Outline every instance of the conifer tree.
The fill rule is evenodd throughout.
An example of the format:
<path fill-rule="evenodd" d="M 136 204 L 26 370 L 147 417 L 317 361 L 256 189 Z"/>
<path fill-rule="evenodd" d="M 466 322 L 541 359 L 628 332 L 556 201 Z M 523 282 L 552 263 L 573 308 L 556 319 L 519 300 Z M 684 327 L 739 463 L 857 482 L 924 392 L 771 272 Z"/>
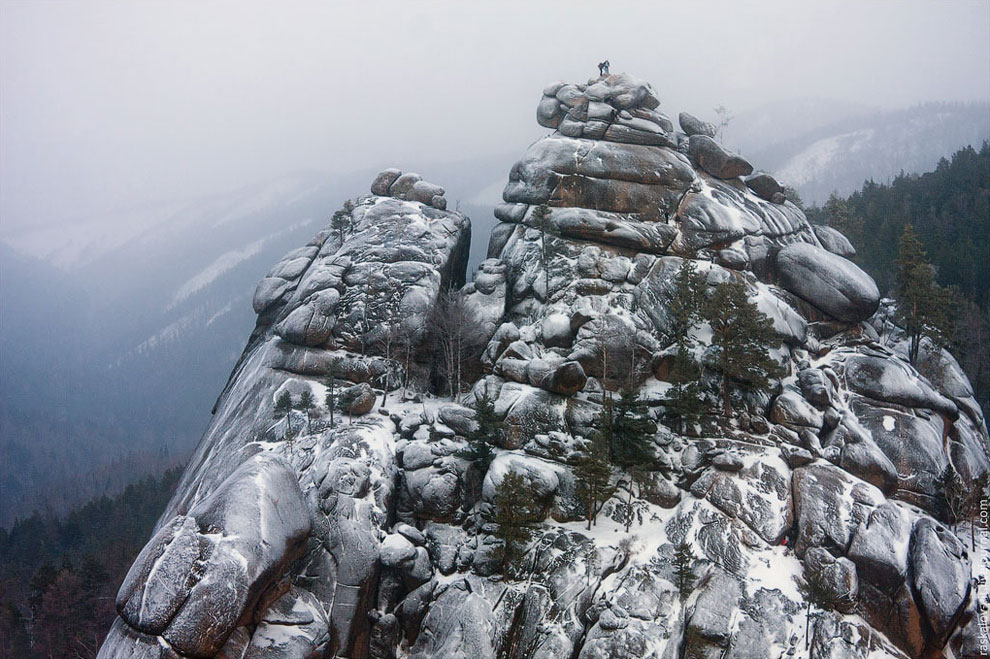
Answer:
<path fill-rule="evenodd" d="M 605 406 L 595 427 L 600 429 L 592 433 L 587 451 L 578 461 L 574 469 L 578 493 L 587 505 L 587 528 L 590 529 L 602 505 L 614 494 L 614 488 L 611 484 L 611 466 L 609 460 L 609 452 L 612 423 L 610 406 Z"/>
<path fill-rule="evenodd" d="M 841 232 L 854 246 L 862 244 L 863 220 L 856 214 L 850 210 L 846 201 L 834 193 L 832 193 L 822 208 L 822 213 L 825 224 Z"/>
<path fill-rule="evenodd" d="M 532 503 L 532 488 L 523 476 L 514 471 L 508 471 L 501 480 L 495 491 L 495 522 L 497 526 L 495 537 L 502 541 L 501 560 L 504 573 L 518 567 L 525 552 L 526 547 L 533 534 L 526 514 Z"/>
<path fill-rule="evenodd" d="M 668 409 L 679 417 L 682 423 L 695 423 L 705 411 L 706 407 L 700 382 L 701 370 L 692 353 L 685 346 L 678 346 L 674 354 L 668 377 L 672 384 L 666 404 Z"/>
<path fill-rule="evenodd" d="M 675 350 L 668 378 L 673 385 L 666 406 L 684 422 L 689 423 L 695 421 L 705 410 L 700 381 L 701 371 L 692 351 L 694 343 L 690 336 L 690 330 L 703 319 L 703 313 L 706 303 L 706 287 L 704 275 L 698 273 L 694 261 L 685 258 L 675 278 L 675 291 L 669 307 L 672 320 L 670 338 L 675 342 Z"/>
<path fill-rule="evenodd" d="M 458 456 L 470 462 L 474 468 L 478 470 L 482 476 L 486 473 L 494 457 L 494 447 L 498 445 L 502 434 L 502 423 L 496 415 L 492 398 L 486 390 L 481 396 L 476 398 L 474 426 L 466 435 L 467 446 L 458 452 Z"/>
<path fill-rule="evenodd" d="M 695 579 L 693 572 L 693 567 L 694 563 L 697 559 L 690 544 L 686 540 L 676 545 L 672 562 L 676 584 L 681 601 L 685 601 L 694 587 Z"/>
<path fill-rule="evenodd" d="M 334 428 L 334 412 L 337 407 L 339 394 L 336 383 L 336 374 L 335 369 L 331 366 L 330 370 L 327 376 L 325 383 L 327 390 L 325 398 L 325 404 L 329 412 L 330 418 L 330 427 Z"/>
<path fill-rule="evenodd" d="M 668 311 L 672 320 L 669 338 L 673 343 L 690 345 L 689 331 L 702 319 L 702 311 L 706 298 L 706 289 L 705 276 L 697 271 L 696 263 L 690 259 L 684 259 L 674 279 L 674 294 L 668 306 Z"/>
<path fill-rule="evenodd" d="M 620 399 L 614 403 L 614 407 L 611 450 L 611 459 L 614 464 L 627 468 L 647 462 L 652 458 L 652 438 L 657 430 L 656 424 L 649 418 L 647 405 L 638 399 L 637 393 L 629 388 L 622 391 Z"/>
<path fill-rule="evenodd" d="M 909 361 L 916 365 L 922 338 L 928 337 L 939 350 L 946 344 L 951 333 L 952 292 L 936 284 L 934 268 L 929 264 L 922 244 L 911 224 L 907 224 L 898 243 L 896 294 L 898 305 L 898 318 L 910 338 Z"/>
<path fill-rule="evenodd" d="M 739 282 L 720 283 L 708 301 L 706 317 L 712 329 L 712 346 L 715 350 L 715 362 L 713 366 L 721 377 L 720 387 L 723 403 L 723 414 L 731 417 L 732 409 L 729 394 L 729 380 L 741 382 L 756 390 L 768 390 L 770 385 L 770 379 L 782 375 L 782 368 L 769 354 L 770 349 L 779 345 L 780 340 L 773 328 L 772 322 L 748 298 L 745 285 Z"/>
<path fill-rule="evenodd" d="M 283 391 L 276 401 L 273 413 L 275 418 L 278 419 L 285 417 L 291 412 L 294 406 L 293 400 L 291 394 L 287 391 Z"/>
<path fill-rule="evenodd" d="M 305 413 L 307 420 L 307 432 L 312 432 L 311 427 L 311 416 L 312 412 L 315 407 L 315 401 L 312 393 L 309 389 L 305 389 L 300 395 L 298 404 L 298 408 Z"/>
<path fill-rule="evenodd" d="M 351 221 L 352 223 L 351 214 L 354 208 L 353 202 L 347 199 L 341 209 L 335 211 L 331 219 L 331 228 L 337 232 L 339 244 L 342 245 L 344 241 L 345 231 L 352 230 Z"/>
<path fill-rule="evenodd" d="M 541 236 L 541 250 L 540 254 L 541 262 L 545 275 L 546 291 L 546 301 L 549 302 L 550 298 L 550 281 L 549 262 L 550 252 L 547 240 L 547 235 L 548 231 L 551 227 L 551 210 L 547 204 L 540 204 L 532 211 L 532 222 L 535 228 L 539 229 Z"/>

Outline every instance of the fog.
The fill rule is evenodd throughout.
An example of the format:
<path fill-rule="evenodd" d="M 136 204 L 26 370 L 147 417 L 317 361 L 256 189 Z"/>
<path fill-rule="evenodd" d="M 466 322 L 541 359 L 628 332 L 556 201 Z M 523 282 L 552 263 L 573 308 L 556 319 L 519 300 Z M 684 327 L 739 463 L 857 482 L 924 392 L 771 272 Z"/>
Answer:
<path fill-rule="evenodd" d="M 0 236 L 32 226 L 61 222 L 139 204 L 195 197 L 302 170 L 337 172 L 396 164 L 428 173 L 429 163 L 521 151 L 544 131 L 534 121 L 541 87 L 556 79 L 582 81 L 597 73 L 596 62 L 608 58 L 613 72 L 626 71 L 651 80 L 661 95 L 661 109 L 674 117 L 682 109 L 707 117 L 718 103 L 739 112 L 790 99 L 814 97 L 885 108 L 928 102 L 990 99 L 990 5 L 985 0 L 942 2 L 774 2 L 580 3 L 568 2 L 324 3 L 137 3 L 3 2 L 0 35 Z"/>

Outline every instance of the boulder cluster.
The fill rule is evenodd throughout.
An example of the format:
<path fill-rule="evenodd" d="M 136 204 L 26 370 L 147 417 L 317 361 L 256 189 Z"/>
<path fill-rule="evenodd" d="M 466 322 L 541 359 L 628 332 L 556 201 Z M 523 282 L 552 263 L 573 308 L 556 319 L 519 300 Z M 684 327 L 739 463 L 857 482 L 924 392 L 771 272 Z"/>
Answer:
<path fill-rule="evenodd" d="M 945 512 L 944 475 L 950 471 L 969 484 L 990 472 L 987 425 L 965 376 L 949 352 L 929 345 L 917 366 L 907 361 L 907 337 L 895 324 L 872 279 L 849 260 L 853 246 L 836 230 L 812 226 L 774 180 L 716 142 L 714 126 L 682 112 L 675 130 L 651 84 L 617 73 L 583 84 L 552 83 L 538 104 L 537 121 L 554 131 L 531 146 L 510 172 L 486 256 L 470 283 L 464 284 L 470 222 L 445 208 L 442 188 L 388 169 L 306 246 L 289 254 L 263 279 L 253 300 L 259 323 L 217 404 L 211 424 L 158 527 L 121 586 L 116 622 L 99 657 L 429 658 L 786 657 L 843 658 L 986 657 L 980 607 L 986 591 L 988 539 L 953 529 Z M 781 370 L 766 392 L 730 382 L 731 417 L 720 411 L 708 326 L 691 330 L 700 367 L 700 396 L 711 411 L 692 423 L 671 422 L 669 411 L 676 274 L 690 261 L 702 275 L 704 296 L 734 282 L 772 323 L 781 343 L 771 351 Z M 578 470 L 597 435 L 604 406 L 621 391 L 649 410 L 648 450 L 633 470 L 613 467 L 610 492 L 591 527 Z M 518 566 L 506 568 L 497 499 L 510 472 L 524 481 L 527 495 L 513 515 L 533 532 Z M 333 424 L 324 412 L 273 417 L 274 403 L 285 393 L 344 401 Z M 466 451 L 492 417 L 491 462 L 472 461 Z M 684 553 L 693 554 L 691 593 L 682 591 Z"/>

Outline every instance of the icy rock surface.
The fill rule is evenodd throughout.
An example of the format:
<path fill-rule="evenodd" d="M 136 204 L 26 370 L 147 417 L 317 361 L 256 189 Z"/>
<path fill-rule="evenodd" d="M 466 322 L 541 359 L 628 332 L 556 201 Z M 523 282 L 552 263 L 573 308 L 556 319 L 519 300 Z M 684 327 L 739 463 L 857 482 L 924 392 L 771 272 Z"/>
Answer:
<path fill-rule="evenodd" d="M 882 314 L 874 281 L 847 260 L 853 248 L 837 231 L 811 226 L 770 175 L 759 174 L 716 142 L 714 127 L 682 112 L 675 130 L 653 85 L 622 73 L 580 83 L 554 83 L 543 89 L 536 120 L 552 132 L 532 145 L 510 171 L 486 258 L 465 286 L 469 222 L 446 209 L 442 189 L 413 174 L 387 169 L 308 244 L 288 254 L 260 283 L 253 302 L 259 321 L 216 406 L 215 416 L 157 529 L 120 589 L 117 620 L 99 654 L 103 657 L 551 658 L 979 657 L 987 540 L 949 527 L 938 479 L 950 465 L 969 482 L 990 470 L 986 425 L 968 382 L 951 354 L 928 347 L 916 366 L 907 362 L 905 335 Z M 685 260 L 693 260 L 709 294 L 722 282 L 738 281 L 781 336 L 773 354 L 784 370 L 765 395 L 731 383 L 732 416 L 724 416 L 710 368 L 711 331 L 703 324 L 690 330 L 708 412 L 689 425 L 668 414 L 675 275 Z M 599 427 L 604 401 L 624 389 L 637 396 L 654 427 L 637 470 L 613 468 L 612 493 L 589 528 L 586 495 L 574 473 Z M 533 530 L 517 564 L 504 565 L 496 493 L 510 471 L 521 477 L 527 497 L 514 513 Z M 451 343 L 437 332 L 452 308 L 471 319 L 456 334 L 469 354 L 459 395 L 450 399 L 445 370 Z M 471 460 L 465 444 L 483 419 L 473 408 L 486 397 L 500 425 L 489 466 Z M 276 397 L 308 391 L 323 406 L 332 374 L 338 408 L 272 418 Z M 675 562 L 680 548 L 689 547 L 694 585 L 681 594 Z M 539 203 L 551 208 L 548 222 L 533 217 Z M 808 582 L 819 587 L 809 613 Z"/>

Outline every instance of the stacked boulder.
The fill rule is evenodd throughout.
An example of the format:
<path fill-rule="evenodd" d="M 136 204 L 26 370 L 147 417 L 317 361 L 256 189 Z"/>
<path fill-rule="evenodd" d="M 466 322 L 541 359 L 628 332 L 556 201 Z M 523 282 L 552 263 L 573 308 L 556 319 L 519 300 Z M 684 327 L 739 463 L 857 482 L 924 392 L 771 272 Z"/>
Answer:
<path fill-rule="evenodd" d="M 714 126 L 681 112 L 678 131 L 662 113 L 652 85 L 619 73 L 580 84 L 550 84 L 538 105 L 538 122 L 555 131 L 533 145 L 510 172 L 487 255 L 470 283 L 463 285 L 470 223 L 443 208 L 442 189 L 392 169 L 377 176 L 370 195 L 348 204 L 310 244 L 287 255 L 261 282 L 254 300 L 259 322 L 217 405 L 216 415 L 158 528 L 121 587 L 116 621 L 100 657 L 497 657 L 857 657 L 984 657 L 979 616 L 988 539 L 954 533 L 946 517 L 941 482 L 950 467 L 969 483 L 990 472 L 987 427 L 964 374 L 949 353 L 929 345 L 917 366 L 907 361 L 905 334 L 886 318 L 874 280 L 847 259 L 853 248 L 839 232 L 811 226 L 775 180 L 716 142 Z M 706 413 L 697 423 L 673 422 L 669 407 L 675 277 L 687 261 L 702 275 L 706 296 L 728 281 L 740 284 L 780 337 L 772 355 L 782 369 L 766 393 L 730 382 L 731 416 L 720 413 L 708 326 L 692 329 Z M 620 392 L 646 409 L 646 448 L 632 470 L 616 466 L 593 527 L 580 475 L 607 408 Z M 511 472 L 527 490 L 511 515 L 533 533 L 517 565 L 506 565 L 499 496 Z M 284 392 L 325 400 L 334 382 L 347 406 L 334 424 L 296 412 L 273 422 L 273 403 Z M 461 395 L 450 397 L 450 354 L 468 352 Z M 483 460 L 469 450 L 484 426 L 491 455 Z"/>

